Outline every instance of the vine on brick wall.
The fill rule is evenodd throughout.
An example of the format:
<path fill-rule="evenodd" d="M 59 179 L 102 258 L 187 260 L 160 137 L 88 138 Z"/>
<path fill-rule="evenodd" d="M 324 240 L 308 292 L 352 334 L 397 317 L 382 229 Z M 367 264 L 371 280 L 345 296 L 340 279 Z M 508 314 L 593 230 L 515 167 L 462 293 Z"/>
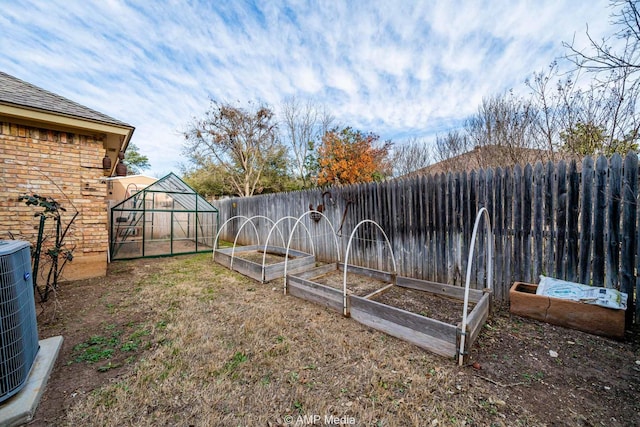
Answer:
<path fill-rule="evenodd" d="M 19 196 L 19 201 L 24 201 L 26 205 L 44 209 L 35 213 L 34 217 L 40 218 L 38 237 L 32 253 L 33 263 L 33 279 L 34 289 L 39 296 L 41 302 L 46 302 L 49 298 L 50 294 L 56 290 L 64 269 L 68 262 L 72 262 L 75 245 L 67 245 L 65 240 L 72 225 L 80 213 L 76 210 L 70 220 L 65 224 L 62 215 L 67 210 L 51 197 L 34 194 L 30 195 Z M 45 224 L 47 220 L 53 220 L 54 235 L 44 235 Z M 38 283 L 38 277 L 44 278 L 44 283 Z"/>

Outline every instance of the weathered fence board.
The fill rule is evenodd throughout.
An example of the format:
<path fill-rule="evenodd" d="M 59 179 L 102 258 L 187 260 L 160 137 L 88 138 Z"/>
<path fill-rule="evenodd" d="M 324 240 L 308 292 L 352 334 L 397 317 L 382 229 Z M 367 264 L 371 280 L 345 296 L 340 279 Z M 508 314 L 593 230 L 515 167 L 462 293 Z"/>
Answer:
<path fill-rule="evenodd" d="M 512 204 L 509 199 L 509 195 L 513 196 L 513 179 L 510 169 L 506 169 L 504 174 L 505 190 L 505 217 L 504 228 L 503 230 L 505 242 L 504 247 L 505 261 L 504 268 L 505 268 L 503 281 L 498 283 L 511 283 L 514 279 L 514 273 L 512 267 L 513 240 L 512 225 Z M 499 290 L 500 300 L 507 301 L 509 296 L 508 289 L 501 286 L 496 286 L 500 288 Z"/>
<path fill-rule="evenodd" d="M 565 278 L 565 265 L 564 260 L 566 241 L 566 207 L 567 201 L 566 178 L 566 163 L 562 160 L 558 163 L 556 176 L 557 184 L 557 193 L 556 197 L 557 203 L 557 217 L 556 226 L 557 232 L 556 249 L 555 253 L 556 257 L 555 262 L 556 267 L 555 272 L 555 277 L 563 279 Z"/>
<path fill-rule="evenodd" d="M 590 274 L 591 258 L 590 258 L 592 242 L 592 210 L 593 208 L 592 199 L 593 161 L 589 156 L 583 160 L 582 167 L 582 185 L 581 222 L 581 231 L 579 265 L 580 274 L 579 275 L 579 282 L 586 284 L 590 282 Z"/>
<path fill-rule="evenodd" d="M 579 210 L 579 194 L 580 176 L 577 170 L 577 164 L 575 160 L 570 163 L 569 170 L 568 206 L 567 229 L 567 258 L 566 279 L 574 282 L 578 280 L 578 248 L 579 230 L 578 226 Z"/>
<path fill-rule="evenodd" d="M 554 196 L 556 188 L 555 183 L 555 176 L 554 165 L 549 161 L 546 166 L 544 204 L 546 236 L 546 259 L 545 268 L 543 268 L 543 274 L 552 276 L 553 272 L 552 266 L 554 265 L 555 255 L 555 228 L 553 219 L 555 211 L 554 200 Z"/>
<path fill-rule="evenodd" d="M 617 272 L 619 264 L 620 223 L 621 191 L 622 167 L 622 160 L 620 156 L 616 154 L 611 158 L 611 162 L 609 170 L 609 187 L 608 202 L 607 223 L 608 227 L 607 236 L 607 242 L 605 283 L 607 288 L 619 289 L 619 278 Z"/>
<path fill-rule="evenodd" d="M 623 202 L 623 213 L 622 234 L 621 267 L 620 290 L 632 296 L 635 284 L 634 276 L 637 275 L 637 269 L 634 275 L 634 259 L 636 255 L 636 220 L 637 214 L 636 209 L 638 189 L 638 160 L 637 156 L 627 156 L 624 163 Z M 632 320 L 634 303 L 633 299 L 629 297 L 626 318 L 626 324 L 630 325 Z M 636 307 L 636 323 L 640 323 L 640 318 L 637 301 L 635 301 Z M 640 288 L 636 292 L 636 296 L 639 294 Z"/>
<path fill-rule="evenodd" d="M 512 257 L 513 261 L 513 272 L 516 277 L 523 277 L 522 248 L 522 170 L 519 164 L 514 167 L 513 184 L 514 184 L 513 209 L 513 232 L 514 236 L 513 247 L 513 253 Z"/>
<path fill-rule="evenodd" d="M 526 282 L 531 282 L 532 278 L 531 249 L 532 217 L 532 202 L 533 172 L 531 165 L 526 165 L 524 172 L 522 185 L 523 195 L 523 221 L 522 226 L 523 230 L 522 241 L 523 263 L 524 272 L 523 277 Z"/>
<path fill-rule="evenodd" d="M 594 212 L 594 222 L 593 239 L 594 243 L 593 262 L 592 270 L 593 268 L 592 284 L 595 286 L 604 286 L 604 258 L 605 248 L 604 244 L 606 231 L 605 227 L 606 203 L 606 189 L 607 167 L 607 160 L 603 157 L 599 157 L 596 163 L 595 182 L 596 180 L 596 204 Z"/>
<path fill-rule="evenodd" d="M 502 283 L 504 279 L 503 274 L 504 270 L 504 262 L 505 260 L 503 246 L 504 248 L 504 226 L 503 203 L 503 199 L 504 195 L 503 190 L 503 172 L 501 168 L 497 168 L 495 175 L 495 212 L 492 218 L 492 222 L 494 237 L 494 264 L 495 268 L 494 277 L 494 294 L 498 299 L 502 299 L 502 295 L 500 293 L 501 289 L 495 288 L 495 283 Z"/>
<path fill-rule="evenodd" d="M 638 155 L 631 153 L 623 159 L 619 156 L 594 159 L 587 157 L 580 162 L 540 163 L 510 168 L 410 177 L 378 183 L 330 188 L 331 203 L 319 189 L 216 201 L 222 222 L 234 215 L 265 215 L 275 220 L 288 215 L 297 217 L 324 201 L 324 213 L 338 232 L 339 253 L 342 260 L 350 233 L 362 219 L 374 219 L 388 235 L 398 264 L 398 274 L 411 277 L 459 286 L 464 284 L 473 224 L 478 210 L 485 206 L 490 213 L 494 235 L 494 294 L 497 300 L 508 301 L 510 288 L 514 281 L 537 281 L 540 274 L 596 285 L 620 289 L 629 295 L 627 321 L 640 320 L 640 307 L 634 299 L 640 288 L 638 247 L 640 243 L 638 220 Z M 376 228 L 363 226 L 353 244 L 350 263 L 385 270 L 391 269 L 390 254 Z M 324 219 L 317 223 L 306 217 L 304 223 L 312 236 L 317 259 L 323 262 L 336 262 L 334 236 Z M 472 287 L 480 289 L 486 285 L 485 257 L 488 243 L 484 233 L 480 232 L 472 267 Z M 300 226 L 292 249 L 309 251 L 310 246 L 304 230 Z M 225 226 L 221 239 L 231 242 L 244 219 Z M 245 225 L 240 241 L 252 242 L 255 238 L 252 228 Z M 255 223 L 260 234 L 268 232 L 268 222 L 261 219 Z M 287 235 L 293 224 L 283 224 L 283 232 Z"/>
<path fill-rule="evenodd" d="M 537 280 L 538 276 L 543 273 L 543 244 L 544 240 L 543 235 L 543 170 L 542 162 L 538 161 L 535 166 L 534 175 L 534 180 L 533 184 L 535 188 L 534 191 L 534 228 L 533 232 L 534 236 L 534 250 L 535 258 L 533 274 L 534 280 Z"/>
<path fill-rule="evenodd" d="M 485 287 L 485 255 L 486 257 L 485 241 L 484 222 L 482 222 L 478 231 L 477 244 L 477 251 L 474 263 L 476 274 L 476 288 L 481 288 Z M 478 201 L 477 210 L 487 206 L 487 199 L 486 176 L 485 171 L 481 169 L 478 174 Z"/>

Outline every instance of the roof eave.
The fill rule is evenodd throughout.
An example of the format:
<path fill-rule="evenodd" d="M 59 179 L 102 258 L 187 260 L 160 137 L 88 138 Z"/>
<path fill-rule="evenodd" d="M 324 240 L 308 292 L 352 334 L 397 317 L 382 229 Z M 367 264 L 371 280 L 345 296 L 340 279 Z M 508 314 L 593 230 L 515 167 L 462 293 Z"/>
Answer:
<path fill-rule="evenodd" d="M 22 106 L 4 102 L 0 102 L 0 116 L 6 116 L 18 119 L 27 124 L 51 126 L 60 129 L 80 130 L 111 135 L 113 139 L 117 139 L 114 158 L 108 176 L 113 176 L 118 162 L 117 152 L 121 151 L 125 152 L 135 131 L 135 127 L 122 123 L 112 123 L 45 110 Z"/>
<path fill-rule="evenodd" d="M 0 102 L 0 114 L 26 119 L 38 122 L 67 126 L 73 128 L 102 132 L 125 134 L 130 133 L 136 128 L 130 125 L 103 121 L 56 112 L 28 107 L 2 102 Z"/>

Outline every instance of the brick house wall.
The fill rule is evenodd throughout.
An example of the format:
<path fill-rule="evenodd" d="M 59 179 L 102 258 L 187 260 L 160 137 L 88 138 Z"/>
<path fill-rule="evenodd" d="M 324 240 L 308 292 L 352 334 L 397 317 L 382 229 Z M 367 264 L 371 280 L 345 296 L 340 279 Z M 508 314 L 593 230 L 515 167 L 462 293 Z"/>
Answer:
<path fill-rule="evenodd" d="M 0 125 L 0 239 L 10 238 L 9 232 L 17 238 L 36 244 L 39 219 L 34 217 L 34 213 L 42 209 L 28 206 L 17 198 L 24 194 L 35 194 L 54 197 L 67 211 L 63 218 L 69 220 L 77 208 L 79 214 L 67 239 L 71 246 L 75 245 L 74 260 L 65 267 L 63 280 L 73 280 L 106 275 L 108 242 L 107 215 L 105 200 L 106 188 L 101 162 L 104 155 L 104 135 L 86 135 L 25 126 L 3 121 Z M 47 220 L 48 227 L 53 224 L 53 220 Z M 48 233 L 54 237 L 53 230 L 49 229 Z"/>

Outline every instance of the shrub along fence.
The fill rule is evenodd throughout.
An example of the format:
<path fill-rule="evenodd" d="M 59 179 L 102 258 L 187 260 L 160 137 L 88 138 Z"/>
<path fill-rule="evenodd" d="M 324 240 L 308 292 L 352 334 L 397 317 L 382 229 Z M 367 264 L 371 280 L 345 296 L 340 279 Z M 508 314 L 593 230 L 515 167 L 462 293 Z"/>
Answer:
<path fill-rule="evenodd" d="M 398 265 L 398 274 L 425 280 L 464 285 L 471 234 L 476 213 L 484 206 L 490 213 L 494 234 L 494 290 L 497 300 L 507 302 L 509 289 L 514 281 L 537 282 L 540 274 L 591 285 L 618 289 L 628 294 L 627 324 L 640 322 L 640 305 L 635 304 L 640 288 L 637 273 L 640 269 L 638 217 L 638 155 L 630 152 L 625 158 L 615 154 L 611 159 L 585 157 L 580 164 L 575 161 L 520 166 L 465 172 L 410 177 L 374 183 L 218 200 L 213 203 L 220 211 L 221 223 L 235 215 L 263 215 L 275 220 L 287 216 L 297 217 L 322 203 L 323 212 L 336 228 L 343 254 L 351 231 L 363 219 L 375 220 L 388 234 Z M 488 245 L 481 232 L 472 269 L 476 288 L 485 288 L 484 254 Z M 331 248 L 335 246 L 333 234 L 326 231 L 322 233 L 313 233 L 317 257 L 331 262 Z M 366 266 L 382 254 L 366 250 L 366 246 L 350 255 L 349 263 Z M 223 229 L 222 240 L 233 240 L 238 225 Z"/>

